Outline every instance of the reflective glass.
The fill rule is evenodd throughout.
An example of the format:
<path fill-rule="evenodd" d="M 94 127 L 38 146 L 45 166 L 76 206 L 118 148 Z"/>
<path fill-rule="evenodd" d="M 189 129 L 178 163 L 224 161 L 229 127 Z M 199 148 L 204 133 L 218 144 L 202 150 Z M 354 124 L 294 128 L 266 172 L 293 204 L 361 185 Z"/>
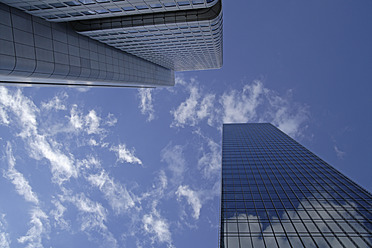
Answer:
<path fill-rule="evenodd" d="M 222 196 L 221 215 L 220 247 L 372 247 L 372 195 L 363 189 L 288 136 L 270 124 L 225 124 L 223 128 L 222 171 L 222 192 L 230 192 Z"/>

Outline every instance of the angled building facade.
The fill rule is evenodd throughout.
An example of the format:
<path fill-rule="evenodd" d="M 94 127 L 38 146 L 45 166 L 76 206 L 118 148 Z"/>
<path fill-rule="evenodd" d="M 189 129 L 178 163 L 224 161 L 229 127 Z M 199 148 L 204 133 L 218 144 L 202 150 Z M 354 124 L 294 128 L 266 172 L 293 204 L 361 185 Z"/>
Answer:
<path fill-rule="evenodd" d="M 221 216 L 219 244 L 221 248 L 277 247 L 372 247 L 372 195 L 339 172 L 271 124 L 225 124 L 223 128 Z"/>
<path fill-rule="evenodd" d="M 122 86 L 140 86 L 149 87 L 174 85 L 174 71 L 214 69 L 222 67 L 222 11 L 221 0 L 191 0 L 185 1 L 163 0 L 81 0 L 77 1 L 47 0 L 20 1 L 1 0 L 0 9 L 0 26 L 1 30 L 0 45 L 0 80 L 8 83 L 59 84 Z"/>

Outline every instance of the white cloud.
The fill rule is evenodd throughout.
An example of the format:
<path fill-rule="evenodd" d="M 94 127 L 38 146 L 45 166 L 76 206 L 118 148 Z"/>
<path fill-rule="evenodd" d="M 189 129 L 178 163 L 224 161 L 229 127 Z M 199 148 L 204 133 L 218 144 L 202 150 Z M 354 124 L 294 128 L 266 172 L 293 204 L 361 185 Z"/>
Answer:
<path fill-rule="evenodd" d="M 223 123 L 240 123 L 252 121 L 256 118 L 256 111 L 258 107 L 261 102 L 261 96 L 264 92 L 264 88 L 262 82 L 258 81 L 254 81 L 252 84 L 248 84 L 244 86 L 242 91 L 240 92 L 233 90 L 227 93 L 224 93 L 221 98 L 220 101 L 224 110 L 222 118 Z"/>
<path fill-rule="evenodd" d="M 153 89 L 145 88 L 140 88 L 142 89 L 138 89 L 138 97 L 140 98 L 140 102 L 139 107 L 143 115 L 147 115 L 147 120 L 148 122 L 152 121 L 155 117 L 155 113 L 153 103 L 152 95 Z"/>
<path fill-rule="evenodd" d="M 107 116 L 105 123 L 106 125 L 110 126 L 110 127 L 115 125 L 117 123 L 117 119 L 113 114 L 109 113 Z"/>
<path fill-rule="evenodd" d="M 186 86 L 186 88 L 189 93 L 189 97 L 176 108 L 175 110 L 171 110 L 171 114 L 173 115 L 174 119 L 171 125 L 173 127 L 183 127 L 186 125 L 194 126 L 202 120 L 206 118 L 209 125 L 212 125 L 213 121 L 215 117 L 214 115 L 215 111 L 214 107 L 215 95 L 211 94 L 207 94 L 203 97 L 201 90 L 197 84 L 191 84 Z"/>
<path fill-rule="evenodd" d="M 88 144 L 92 146 L 98 146 L 99 145 L 97 141 L 95 139 L 91 138 L 90 140 L 89 138 Z"/>
<path fill-rule="evenodd" d="M 161 152 L 161 157 L 163 162 L 164 161 L 168 164 L 168 168 L 171 172 L 172 173 L 172 177 L 171 179 L 172 183 L 182 183 L 185 171 L 186 171 L 186 162 L 184 157 L 183 148 L 182 146 L 178 145 L 173 146 L 170 142 Z"/>
<path fill-rule="evenodd" d="M 83 128 L 84 122 L 82 115 L 79 112 L 76 104 L 74 104 L 71 109 L 70 112 L 70 116 L 69 121 L 70 119 L 70 124 L 76 129 L 78 130 Z"/>
<path fill-rule="evenodd" d="M 9 233 L 6 232 L 7 227 L 7 223 L 5 219 L 5 214 L 0 214 L 0 247 L 5 248 L 10 248 L 11 241 L 10 238 Z"/>
<path fill-rule="evenodd" d="M 61 185 L 64 181 L 68 181 L 72 177 L 76 178 L 78 175 L 77 169 L 74 165 L 74 160 L 72 155 L 68 156 L 62 153 L 56 146 L 52 147 L 51 144 L 58 144 L 52 141 L 48 142 L 46 136 L 36 134 L 33 138 L 29 140 L 29 145 L 31 149 L 31 156 L 36 159 L 40 159 L 45 158 L 50 162 L 52 175 L 53 175 L 53 181 Z"/>
<path fill-rule="evenodd" d="M 61 204 L 61 202 L 55 199 L 53 199 L 52 202 L 54 205 L 55 207 L 56 208 L 50 211 L 50 214 L 53 218 L 56 223 L 55 227 L 57 224 L 61 229 L 66 230 L 67 230 L 70 228 L 69 224 L 63 217 L 64 214 L 67 209 L 66 207 Z"/>
<path fill-rule="evenodd" d="M 7 171 L 5 172 L 4 173 L 4 177 L 8 179 L 12 182 L 15 187 L 18 194 L 22 196 L 23 196 L 26 201 L 31 202 L 37 205 L 39 201 L 36 195 L 32 190 L 32 188 L 29 184 L 29 183 L 21 173 L 15 169 L 15 159 L 12 153 L 12 149 L 10 143 L 8 143 L 6 148 L 6 152 L 9 166 Z"/>
<path fill-rule="evenodd" d="M 76 167 L 77 167 L 79 171 L 84 171 L 88 169 L 97 168 L 101 168 L 101 165 L 100 160 L 92 155 L 89 155 L 85 158 L 80 160 L 76 160 Z"/>
<path fill-rule="evenodd" d="M 4 87 L 0 87 L 0 105 L 9 112 L 13 114 L 14 118 L 12 122 L 14 126 L 18 123 L 20 131 L 22 130 L 19 136 L 22 137 L 30 149 L 31 156 L 37 159 L 46 158 L 50 163 L 54 181 L 60 184 L 71 177 L 77 177 L 77 172 L 73 162 L 73 158 L 64 154 L 58 149 L 59 145 L 54 139 L 47 140 L 46 135 L 43 135 L 38 132 L 38 125 L 36 116 L 39 112 L 39 110 L 30 99 L 22 95 L 21 91 L 17 89 L 14 93 L 8 91 L 8 89 Z"/>
<path fill-rule="evenodd" d="M 46 235 L 49 230 L 49 222 L 48 217 L 40 208 L 36 207 L 36 208 L 32 209 L 30 214 L 31 214 L 30 226 L 31 226 L 26 235 L 19 238 L 18 237 L 18 242 L 24 244 L 28 244 L 24 247 L 31 248 L 41 248 L 43 247 L 42 242 L 42 238 Z"/>
<path fill-rule="evenodd" d="M 138 164 L 142 165 L 142 161 L 137 157 L 134 154 L 135 150 L 134 149 L 128 150 L 125 144 L 120 144 L 117 146 L 113 146 L 115 147 L 110 148 L 110 151 L 114 151 L 117 152 L 118 161 L 123 163 L 127 162 L 126 163 Z"/>
<path fill-rule="evenodd" d="M 299 104 L 291 100 L 293 94 L 292 90 L 288 90 L 285 96 L 280 96 L 274 91 L 265 88 L 265 101 L 267 104 L 264 114 L 259 117 L 259 122 L 270 122 L 277 127 L 287 134 L 293 137 L 302 136 L 301 131 L 307 127 L 306 123 L 309 118 L 309 113 L 308 106 Z"/>
<path fill-rule="evenodd" d="M 58 110 L 66 110 L 66 106 L 63 103 L 68 97 L 67 93 L 63 93 L 58 96 L 56 96 L 48 102 L 43 102 L 41 103 L 41 107 L 46 110 L 53 110 L 51 109 Z"/>
<path fill-rule="evenodd" d="M 209 179 L 215 176 L 219 176 L 220 174 L 221 162 L 221 146 L 211 139 L 209 138 L 204 137 L 202 138 L 206 139 L 209 152 L 204 152 L 203 150 L 203 154 L 202 156 L 198 161 L 198 168 L 202 170 L 203 172 L 204 177 Z"/>
<path fill-rule="evenodd" d="M 142 220 L 144 229 L 147 233 L 156 235 L 155 236 L 157 241 L 161 243 L 167 243 L 168 248 L 169 247 L 173 247 L 172 244 L 171 232 L 170 231 L 169 225 L 166 219 L 162 218 L 158 212 L 157 211 L 153 211 L 152 213 L 144 215 Z"/>
<path fill-rule="evenodd" d="M 180 200 L 181 196 L 184 196 L 187 200 L 188 204 L 190 204 L 194 212 L 193 215 L 194 219 L 199 219 L 200 213 L 201 207 L 202 209 L 202 204 L 200 199 L 196 191 L 191 190 L 188 185 L 182 185 L 180 186 L 179 186 L 176 192 L 176 194 L 179 200 Z"/>
<path fill-rule="evenodd" d="M 91 214 L 86 218 L 84 218 L 84 219 L 81 226 L 81 230 L 92 229 L 95 227 L 99 227 L 105 229 L 106 229 L 104 222 L 108 221 L 107 220 L 107 212 L 105 208 L 99 203 L 93 201 L 87 197 L 86 197 L 84 193 L 83 193 L 72 196 L 67 196 L 67 198 L 61 198 L 64 200 L 71 201 L 81 212 Z"/>
<path fill-rule="evenodd" d="M 210 93 L 203 93 L 199 84 L 194 78 L 187 82 L 183 79 L 179 85 L 190 95 L 177 108 L 171 111 L 173 119 L 170 127 L 175 127 L 194 126 L 205 120 L 209 126 L 213 126 L 220 130 L 223 123 L 269 122 L 273 124 L 286 133 L 293 137 L 302 136 L 302 131 L 307 128 L 306 123 L 309 118 L 309 111 L 307 105 L 295 103 L 292 99 L 292 90 L 288 90 L 285 96 L 281 96 L 273 90 L 264 87 L 262 81 L 256 80 L 249 84 L 245 84 L 241 90 L 231 90 L 223 92 L 220 96 Z"/>
<path fill-rule="evenodd" d="M 97 116 L 96 112 L 93 110 L 91 110 L 85 117 L 85 124 L 87 127 L 87 133 L 90 134 L 97 134 L 101 132 L 102 130 L 98 127 L 100 126 L 100 122 L 101 118 Z"/>
<path fill-rule="evenodd" d="M 10 122 L 8 118 L 9 118 L 6 112 L 3 108 L 4 107 L 0 106 L 0 124 L 8 125 Z"/>
<path fill-rule="evenodd" d="M 85 231 L 90 239 L 96 242 L 105 243 L 103 247 L 117 247 L 117 241 L 113 235 L 108 229 L 106 224 L 107 220 L 107 210 L 99 203 L 93 201 L 87 197 L 83 193 L 75 195 L 71 195 L 67 194 L 60 196 L 61 201 L 67 201 L 73 203 L 77 208 L 80 212 L 81 222 L 81 231 Z M 97 239 L 97 234 L 103 238 Z"/>
<path fill-rule="evenodd" d="M 343 159 L 346 153 L 338 148 L 337 146 L 334 146 L 334 151 L 335 149 L 336 154 L 339 159 Z"/>
<path fill-rule="evenodd" d="M 93 185 L 99 188 L 102 193 L 103 193 L 105 198 L 109 203 L 112 208 L 116 214 L 120 214 L 135 206 L 135 202 L 133 198 L 126 188 L 120 184 L 116 182 L 111 178 L 109 176 L 103 169 L 100 174 L 90 175 L 86 179 Z"/>
<path fill-rule="evenodd" d="M 19 135 L 23 138 L 29 137 L 35 133 L 37 128 L 36 113 L 39 111 L 31 100 L 23 96 L 21 91 L 17 90 L 14 94 L 10 93 L 6 87 L 0 86 L 0 105 L 3 110 L 12 112 L 16 118 L 16 122 L 20 123 L 22 127 L 21 129 L 22 131 Z M 11 123 L 14 124 L 14 122 Z"/>
<path fill-rule="evenodd" d="M 213 114 L 216 110 L 214 109 L 215 95 L 210 94 L 206 94 L 208 95 L 205 95 L 200 104 L 199 108 L 196 113 L 199 120 L 201 120 L 205 118 L 207 118 L 207 121 L 208 125 L 212 126 L 214 121 L 215 117 Z"/>
<path fill-rule="evenodd" d="M 101 117 L 98 116 L 95 110 L 90 110 L 88 114 L 84 116 L 78 108 L 78 107 L 75 103 L 72 107 L 70 111 L 70 115 L 69 120 L 72 127 L 77 131 L 84 131 L 88 134 L 99 134 L 103 132 L 103 128 L 100 128 Z M 113 118 L 109 116 L 108 123 L 110 125 L 115 123 L 115 119 L 111 119 Z"/>

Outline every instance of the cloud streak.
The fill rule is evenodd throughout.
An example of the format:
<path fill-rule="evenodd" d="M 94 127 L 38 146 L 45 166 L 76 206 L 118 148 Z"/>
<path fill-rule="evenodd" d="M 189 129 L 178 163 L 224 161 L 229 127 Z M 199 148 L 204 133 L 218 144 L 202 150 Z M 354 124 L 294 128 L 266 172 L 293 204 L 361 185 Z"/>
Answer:
<path fill-rule="evenodd" d="M 209 126 L 213 126 L 220 130 L 223 123 L 269 122 L 272 123 L 280 129 L 293 137 L 297 137 L 302 135 L 302 131 L 307 128 L 306 123 L 309 118 L 309 110 L 308 106 L 294 102 L 291 97 L 293 91 L 289 90 L 283 97 L 273 90 L 265 87 L 262 81 L 256 80 L 249 84 L 245 84 L 241 90 L 226 90 L 220 95 L 213 93 L 205 93 L 197 81 L 193 78 L 187 82 L 183 79 L 179 79 L 182 83 L 179 84 L 188 95 L 184 101 L 179 104 L 179 106 L 169 112 L 174 117 L 170 127 L 176 127 L 195 126 L 200 124 L 205 121 Z"/>
<path fill-rule="evenodd" d="M 6 232 L 7 227 L 7 223 L 5 219 L 5 214 L 0 214 L 0 247 L 5 248 L 10 248 L 11 242 L 10 238 L 9 233 Z"/>
<path fill-rule="evenodd" d="M 144 229 L 147 233 L 155 235 L 155 237 L 153 241 L 154 242 L 155 240 L 161 243 L 167 243 L 168 248 L 169 247 L 173 247 L 172 243 L 172 239 L 169 225 L 166 219 L 162 218 L 159 213 L 159 212 L 154 209 L 150 214 L 145 214 L 142 219 L 142 221 Z"/>
<path fill-rule="evenodd" d="M 172 173 L 171 181 L 173 184 L 177 184 L 182 183 L 186 169 L 186 161 L 184 157 L 184 154 L 183 147 L 179 145 L 172 145 L 170 142 L 161 152 L 161 157 L 163 162 L 166 162 L 168 166 L 168 170 Z"/>
<path fill-rule="evenodd" d="M 334 146 L 334 149 L 338 158 L 341 159 L 343 159 L 346 154 L 345 152 L 341 150 L 336 146 Z"/>
<path fill-rule="evenodd" d="M 48 232 L 49 228 L 49 222 L 48 217 L 40 208 L 36 207 L 37 208 L 32 209 L 30 213 L 31 217 L 30 222 L 30 228 L 27 232 L 25 236 L 22 236 L 17 239 L 19 243 L 24 244 L 28 244 L 24 247 L 31 248 L 41 248 L 43 247 L 42 242 L 42 237 Z"/>
<path fill-rule="evenodd" d="M 200 199 L 197 193 L 189 188 L 190 187 L 186 185 L 182 185 L 180 186 L 179 186 L 176 192 L 176 194 L 179 200 L 182 198 L 180 197 L 185 197 L 189 205 L 192 207 L 193 211 L 193 215 L 194 219 L 199 219 L 200 213 L 201 207 L 202 209 L 202 204 Z"/>
<path fill-rule="evenodd" d="M 215 95 L 211 94 L 207 94 L 203 97 L 201 90 L 198 85 L 194 84 L 189 85 L 185 83 L 180 85 L 186 85 L 186 90 L 189 94 L 188 98 L 183 102 L 175 109 L 170 112 L 174 119 L 170 127 L 183 127 L 186 125 L 194 126 L 204 119 L 207 119 L 208 124 L 212 125 L 214 118 L 214 107 Z"/>
<path fill-rule="evenodd" d="M 120 144 L 117 146 L 115 146 L 109 149 L 117 153 L 117 161 L 123 163 L 139 164 L 142 165 L 142 161 L 137 157 L 134 155 L 135 151 L 133 148 L 131 150 L 127 148 L 125 144 Z"/>
<path fill-rule="evenodd" d="M 83 193 L 78 194 L 74 195 L 67 194 L 60 196 L 61 201 L 66 201 L 72 203 L 79 210 L 80 214 L 80 219 L 81 225 L 80 230 L 86 232 L 89 238 L 93 240 L 97 240 L 96 235 L 100 235 L 106 247 L 118 247 L 117 241 L 113 235 L 108 229 L 106 224 L 107 220 L 107 211 L 101 204 L 90 199 Z"/>
<path fill-rule="evenodd" d="M 29 202 L 33 203 L 37 205 L 39 202 L 38 198 L 34 192 L 33 193 L 32 188 L 29 184 L 29 183 L 24 176 L 20 172 L 15 169 L 15 159 L 12 152 L 12 148 L 9 142 L 7 143 L 6 152 L 8 160 L 8 170 L 4 173 L 4 177 L 10 180 L 15 187 L 18 194 L 24 197 L 25 200 Z"/>
<path fill-rule="evenodd" d="M 155 117 L 155 113 L 153 103 L 152 93 L 154 89 L 142 88 L 140 89 L 138 89 L 138 96 L 140 100 L 140 102 L 139 106 L 140 110 L 143 115 L 147 115 L 147 120 L 148 122 L 152 121 Z"/>
<path fill-rule="evenodd" d="M 67 93 L 64 93 L 58 96 L 55 96 L 54 98 L 47 102 L 42 102 L 40 107 L 48 111 L 53 109 L 58 111 L 59 110 L 66 110 L 66 107 L 63 102 L 65 102 L 66 101 L 68 97 Z"/>
<path fill-rule="evenodd" d="M 30 155 L 34 158 L 39 160 L 44 158 L 50 161 L 51 169 L 53 175 L 53 179 L 56 183 L 61 184 L 65 181 L 70 179 L 70 177 L 77 177 L 77 171 L 73 163 L 73 158 L 62 153 L 58 148 L 60 145 L 54 140 L 48 140 L 47 136 L 39 133 L 37 119 L 36 117 L 39 112 L 39 110 L 29 98 L 23 96 L 20 90 L 18 90 L 13 93 L 9 92 L 6 87 L 0 87 L 0 106 L 2 107 L 12 114 L 13 120 L 13 124 L 18 124 L 21 131 L 19 135 L 26 143 L 29 147 Z"/>
<path fill-rule="evenodd" d="M 109 176 L 103 169 L 100 174 L 88 175 L 87 179 L 91 184 L 99 188 L 99 190 L 103 193 L 105 198 L 109 203 L 112 208 L 116 214 L 120 214 L 125 213 L 129 209 L 135 207 L 135 202 L 133 198 L 130 193 L 126 190 L 127 189 L 118 183 L 117 183 L 111 178 Z"/>

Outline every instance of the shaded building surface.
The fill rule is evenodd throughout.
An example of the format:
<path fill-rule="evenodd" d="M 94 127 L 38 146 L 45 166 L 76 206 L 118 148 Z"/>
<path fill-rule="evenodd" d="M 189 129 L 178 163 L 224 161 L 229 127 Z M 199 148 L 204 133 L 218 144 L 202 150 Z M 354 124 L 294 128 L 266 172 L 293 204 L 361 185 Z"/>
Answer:
<path fill-rule="evenodd" d="M 265 247 L 372 247 L 372 195 L 301 145 L 271 124 L 224 124 L 223 129 L 222 162 L 222 191 L 221 202 L 220 247 L 228 248 Z"/>
<path fill-rule="evenodd" d="M 60 84 L 122 86 L 136 86 L 149 87 L 174 85 L 174 71 L 214 69 L 222 67 L 222 11 L 221 0 L 191 0 L 185 1 L 163 0 L 84 0 L 74 1 L 52 0 L 0 0 L 0 23 L 0 80 L 8 83 Z"/>

